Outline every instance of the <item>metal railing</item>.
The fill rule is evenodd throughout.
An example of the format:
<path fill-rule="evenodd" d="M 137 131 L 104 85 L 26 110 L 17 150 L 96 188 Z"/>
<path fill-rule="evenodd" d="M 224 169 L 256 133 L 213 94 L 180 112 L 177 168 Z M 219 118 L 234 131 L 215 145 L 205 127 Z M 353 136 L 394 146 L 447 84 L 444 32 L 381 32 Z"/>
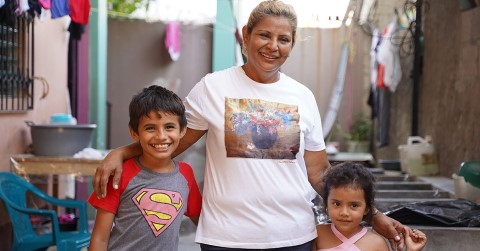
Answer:
<path fill-rule="evenodd" d="M 0 112 L 21 112 L 33 109 L 34 92 L 33 84 L 34 66 L 33 68 L 34 36 L 34 18 L 27 12 L 20 15 L 11 14 L 12 16 L 0 19 Z"/>

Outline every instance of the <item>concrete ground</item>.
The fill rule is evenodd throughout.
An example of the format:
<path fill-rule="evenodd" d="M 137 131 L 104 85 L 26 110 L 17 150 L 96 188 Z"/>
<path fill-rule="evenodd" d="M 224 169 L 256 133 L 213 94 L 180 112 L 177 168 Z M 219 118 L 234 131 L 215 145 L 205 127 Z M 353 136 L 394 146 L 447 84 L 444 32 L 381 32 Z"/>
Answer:
<path fill-rule="evenodd" d="M 186 217 L 184 217 L 180 230 L 179 242 L 179 246 L 178 250 L 181 251 L 200 251 L 200 245 L 194 242 L 195 238 L 195 236 L 196 226 L 192 223 L 190 219 Z"/>

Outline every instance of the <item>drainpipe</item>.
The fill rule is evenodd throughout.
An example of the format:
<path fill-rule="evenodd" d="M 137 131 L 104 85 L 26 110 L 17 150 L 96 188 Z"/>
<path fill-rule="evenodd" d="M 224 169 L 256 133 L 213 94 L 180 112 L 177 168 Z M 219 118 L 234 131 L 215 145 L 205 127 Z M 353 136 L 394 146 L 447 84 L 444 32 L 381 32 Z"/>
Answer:
<path fill-rule="evenodd" d="M 89 23 L 90 35 L 90 83 L 89 87 L 90 95 L 89 117 L 91 122 L 98 124 L 93 136 L 92 147 L 97 149 L 106 150 L 106 140 L 107 118 L 106 110 L 107 110 L 106 94 L 107 84 L 106 80 L 107 68 L 107 32 L 108 28 L 107 23 L 107 0 L 92 0 L 91 5 L 92 9 Z"/>
<path fill-rule="evenodd" d="M 416 12 L 415 27 L 414 40 L 415 44 L 414 55 L 413 81 L 412 106 L 412 117 L 411 132 L 411 136 L 418 136 L 418 118 L 419 94 L 420 82 L 422 73 L 423 45 L 422 47 L 423 42 L 422 24 L 422 12 L 423 0 L 416 0 Z"/>
<path fill-rule="evenodd" d="M 226 1 L 224 0 L 217 0 L 217 5 L 216 20 L 214 24 L 213 31 L 213 54 L 212 71 L 216 71 L 228 68 L 235 65 L 235 42 L 236 44 L 235 35 L 235 22 L 233 14 L 233 10 L 231 0 Z"/>

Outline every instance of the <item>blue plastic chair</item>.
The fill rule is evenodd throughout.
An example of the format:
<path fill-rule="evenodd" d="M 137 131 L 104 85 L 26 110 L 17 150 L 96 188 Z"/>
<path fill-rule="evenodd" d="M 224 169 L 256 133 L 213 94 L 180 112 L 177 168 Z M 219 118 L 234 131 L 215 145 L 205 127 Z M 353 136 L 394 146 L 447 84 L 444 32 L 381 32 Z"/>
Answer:
<path fill-rule="evenodd" d="M 90 234 L 88 230 L 88 221 L 86 211 L 86 202 L 75 200 L 64 200 L 55 198 L 46 194 L 24 179 L 14 174 L 6 172 L 0 172 L 0 197 L 4 203 L 13 225 L 13 241 L 11 250 L 19 250 L 23 251 L 30 250 L 45 249 L 51 246 L 57 246 L 57 251 L 63 251 L 78 250 L 89 245 L 90 238 Z M 57 216 L 57 212 L 53 210 L 46 210 L 31 208 L 27 208 L 27 191 L 48 203 L 70 209 L 76 208 L 78 213 L 78 227 L 77 231 L 61 231 Z M 38 216 L 51 218 L 52 232 L 37 234 L 32 225 L 30 216 Z"/>

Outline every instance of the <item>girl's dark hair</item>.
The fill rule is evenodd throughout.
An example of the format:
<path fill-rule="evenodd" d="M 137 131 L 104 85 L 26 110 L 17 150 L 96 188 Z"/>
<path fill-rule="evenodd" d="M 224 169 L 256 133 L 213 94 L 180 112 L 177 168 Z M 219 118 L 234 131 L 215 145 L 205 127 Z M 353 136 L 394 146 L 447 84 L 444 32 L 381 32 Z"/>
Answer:
<path fill-rule="evenodd" d="M 178 116 L 180 127 L 183 131 L 187 124 L 185 113 L 185 107 L 180 97 L 173 92 L 163 87 L 156 85 L 152 85 L 145 88 L 139 93 L 134 96 L 131 101 L 129 107 L 129 127 L 136 133 L 138 133 L 139 122 L 142 117 L 147 116 L 151 111 L 167 113 Z"/>
<path fill-rule="evenodd" d="M 346 187 L 354 189 L 362 189 L 365 195 L 366 207 L 369 211 L 363 219 L 369 221 L 373 216 L 373 209 L 375 206 L 375 177 L 369 169 L 358 163 L 344 162 L 344 163 L 338 164 L 327 170 L 323 178 L 323 191 L 321 195 L 326 205 L 329 195 L 331 189 Z M 324 208 L 326 211 L 326 206 Z"/>

